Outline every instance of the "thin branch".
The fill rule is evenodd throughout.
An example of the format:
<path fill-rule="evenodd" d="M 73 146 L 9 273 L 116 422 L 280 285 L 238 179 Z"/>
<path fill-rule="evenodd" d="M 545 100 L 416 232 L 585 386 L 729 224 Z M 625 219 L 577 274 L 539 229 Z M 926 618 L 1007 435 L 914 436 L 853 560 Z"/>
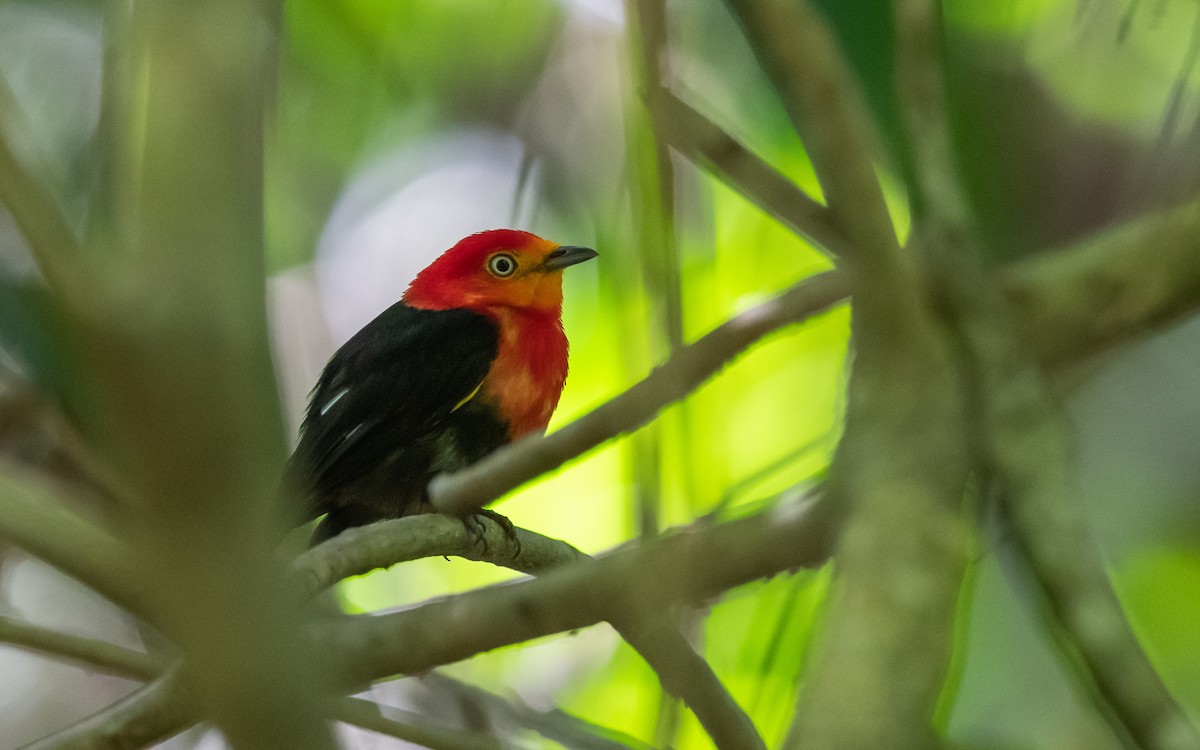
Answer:
<path fill-rule="evenodd" d="M 59 659 L 76 662 L 94 670 L 118 676 L 147 681 L 160 677 L 166 666 L 157 659 L 143 652 L 99 640 L 68 634 L 6 616 L 0 616 L 0 642 Z"/>
<path fill-rule="evenodd" d="M 608 621 L 654 670 L 667 693 L 680 699 L 693 711 L 717 748 L 735 750 L 765 750 L 765 745 L 749 717 L 732 698 L 706 660 L 694 650 L 668 613 L 653 610 L 651 604 L 643 611 L 629 607 L 607 617 Z"/>
<path fill-rule="evenodd" d="M 82 721 L 68 728 L 24 746 L 21 750 L 130 750 L 147 747 L 171 737 L 199 720 L 191 696 L 182 690 L 177 676 L 171 673 L 140 689 Z"/>
<path fill-rule="evenodd" d="M 56 289 L 65 290 L 73 278 L 71 264 L 81 259 L 79 240 L 69 224 L 57 200 L 49 186 L 22 163 L 14 146 L 14 139 L 28 140 L 21 131 L 28 131 L 28 126 L 20 116 L 19 103 L 4 78 L 0 76 L 0 131 L 0 202 L 6 206 L 27 240 L 47 281 Z M 69 290 L 73 293 L 80 291 L 73 287 Z"/>
<path fill-rule="evenodd" d="M 837 44 L 816 11 L 809 3 L 786 0 L 725 0 L 742 27 L 759 62 L 776 89 L 808 153 L 837 227 L 847 238 L 845 261 L 860 266 L 865 276 L 854 283 L 869 282 L 876 265 L 892 276 L 901 271 L 896 264 L 898 242 L 870 156 L 875 142 L 857 84 L 838 52 Z"/>
<path fill-rule="evenodd" d="M 661 137 L 685 157 L 706 169 L 796 234 L 810 241 L 816 248 L 840 255 L 848 250 L 849 240 L 834 222 L 829 210 L 737 140 L 725 130 L 669 90 L 663 90 L 657 99 L 647 101 Z"/>
<path fill-rule="evenodd" d="M 582 418 L 548 436 L 524 440 L 501 449 L 471 467 L 453 475 L 436 477 L 429 487 L 430 499 L 439 511 L 453 515 L 469 513 L 509 491 L 611 439 L 648 423 L 664 406 L 681 399 L 722 368 L 728 362 L 765 335 L 830 308 L 845 297 L 849 290 L 844 278 L 831 271 L 804 280 L 776 298 L 732 318 L 697 341 L 679 350 L 665 363 L 629 389 Z"/>
<path fill-rule="evenodd" d="M 98 592 L 135 613 L 146 615 L 150 609 L 148 592 L 142 586 L 141 567 L 134 552 L 105 531 L 67 509 L 63 500 L 52 485 L 12 465 L 0 467 L 0 536 L 92 587 Z"/>
<path fill-rule="evenodd" d="M 530 729 L 550 740 L 573 750 L 654 750 L 651 746 L 631 737 L 591 722 L 557 708 L 541 710 L 529 706 L 517 696 L 510 700 L 473 685 L 467 684 L 437 672 L 421 677 L 421 684 L 429 688 L 434 699 L 447 694 L 460 700 L 468 700 L 485 708 L 488 712 Z"/>
<path fill-rule="evenodd" d="M 1100 234 L 1017 263 L 1000 272 L 1001 281 L 1026 338 L 1043 364 L 1052 367 L 1070 364 L 1151 333 L 1195 313 L 1200 304 L 1200 199 L 1179 206 L 1147 214 Z M 674 147 L 797 233 L 841 255 L 849 241 L 832 222 L 827 209 L 816 203 L 784 176 L 739 144 L 731 135 L 667 91 L 660 100 L 658 123 Z M 1147 251 L 1153 248 L 1154 263 L 1146 263 Z"/>
<path fill-rule="evenodd" d="M 361 698 L 350 697 L 338 701 L 333 708 L 331 718 L 378 733 L 435 750 L 502 750 L 509 745 L 493 737 L 481 733 L 462 730 L 437 725 L 419 714 L 381 705 Z"/>
<path fill-rule="evenodd" d="M 675 222 L 675 174 L 668 146 L 652 130 L 651 106 L 664 92 L 662 80 L 666 74 L 669 61 L 667 46 L 668 27 L 664 0 L 625 0 L 626 15 L 633 21 L 629 26 L 635 33 L 630 35 L 634 72 L 648 111 L 644 114 L 636 107 L 626 108 L 631 121 L 629 145 L 634 203 L 634 221 L 648 295 L 655 309 L 655 323 L 661 330 L 671 352 L 684 344 L 682 288 L 679 253 Z"/>

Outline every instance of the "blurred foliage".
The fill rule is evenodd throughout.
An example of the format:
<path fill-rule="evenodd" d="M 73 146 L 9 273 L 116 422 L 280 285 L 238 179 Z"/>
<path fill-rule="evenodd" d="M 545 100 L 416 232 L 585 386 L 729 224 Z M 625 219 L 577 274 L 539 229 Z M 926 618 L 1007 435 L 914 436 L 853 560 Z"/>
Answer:
<path fill-rule="evenodd" d="M 565 323 L 572 342 L 572 373 L 552 430 L 625 388 L 655 363 L 648 339 L 648 281 L 628 250 L 634 240 L 625 131 L 637 108 L 619 0 L 287 0 L 279 34 L 278 91 L 269 106 L 266 157 L 267 251 L 271 270 L 306 284 L 303 301 L 273 309 L 277 321 L 299 321 L 304 340 L 276 342 L 280 371 L 315 372 L 337 342 L 314 307 L 352 303 L 357 288 L 328 287 L 323 264 L 349 263 L 349 279 L 386 284 L 399 296 L 410 276 L 348 252 L 369 220 L 409 187 L 429 191 L 411 221 L 475 232 L 479 205 L 562 242 L 597 245 L 603 267 L 567 274 Z M 1044 251 L 1195 189 L 1197 173 L 1196 79 L 1187 64 L 1199 4 L 1191 0 L 946 0 L 945 32 L 960 161 L 980 223 L 998 262 Z M 724 517 L 768 504 L 782 491 L 819 482 L 839 434 L 849 317 L 843 310 L 769 339 L 667 414 L 655 435 L 663 524 L 683 524 L 713 511 Z M 1065 747 L 1094 729 L 1019 603 L 1026 593 L 990 561 L 977 578 L 947 727 L 952 737 L 970 742 Z M 830 265 L 828 260 L 726 186 L 677 159 L 674 188 L 683 330 L 688 341 L 791 282 Z M 819 620 L 829 572 L 784 575 L 737 591 L 698 613 L 683 613 L 715 669 L 772 744 L 785 732 L 807 646 Z M 607 629 L 485 655 L 450 670 L 462 679 L 553 705 L 648 741 L 655 741 L 661 703 L 655 675 Z M 733 21 L 717 0 L 671 1 L 671 84 L 801 185 L 819 195 L 807 156 Z M 1091 497 L 1099 522 L 1131 502 L 1173 508 L 1115 564 L 1122 593 L 1171 686 L 1191 709 L 1200 711 L 1200 651 L 1188 602 L 1200 598 L 1198 476 L 1169 497 Z M 56 134 L 45 152 L 63 203 L 71 207 L 89 185 L 85 165 L 97 113 L 69 108 L 62 75 L 96 95 L 98 59 L 84 58 L 64 74 L 37 45 L 81 36 L 100 49 L 99 5 L 0 1 L 0 70 L 36 132 Z M 500 508 L 518 524 L 598 552 L 636 535 L 634 447 L 624 439 L 517 493 Z M 896 164 L 901 164 L 887 2 L 820 1 L 863 87 Z M 50 315 L 17 270 L 27 259 L 15 233 L 0 233 L 0 344 L 57 391 L 73 375 L 55 353 Z M 339 595 L 351 611 L 382 610 L 507 579 L 511 574 L 481 565 L 432 559 L 346 582 Z M 459 172 L 464 139 L 480 134 L 518 147 L 516 167 L 496 156 L 503 185 Z M 384 242 L 414 270 L 446 246 L 389 224 L 383 213 Z M 698 725 L 685 714 L 672 746 L 706 747 Z M 1196 419 L 1186 430 L 1154 438 L 1195 446 Z M 902 186 L 889 194 L 904 229 Z M 1191 537 L 1164 541 L 1181 520 Z M 884 181 L 903 186 L 903 170 L 892 167 Z M 348 227 L 329 220 L 341 208 L 351 217 Z M 396 168 L 396 154 L 425 155 Z M 1080 423 L 1112 406 L 1092 404 Z M 1154 366 L 1195 369 L 1191 359 Z"/>

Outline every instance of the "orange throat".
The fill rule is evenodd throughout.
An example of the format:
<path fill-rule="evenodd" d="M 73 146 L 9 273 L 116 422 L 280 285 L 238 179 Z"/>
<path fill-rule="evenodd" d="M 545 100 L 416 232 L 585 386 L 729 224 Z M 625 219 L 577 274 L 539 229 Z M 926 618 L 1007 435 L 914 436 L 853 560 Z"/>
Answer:
<path fill-rule="evenodd" d="M 485 313 L 496 322 L 500 335 L 498 355 L 481 386 L 480 397 L 494 406 L 509 423 L 509 439 L 514 440 L 525 435 L 543 433 L 559 401 L 568 371 L 568 345 L 558 310 L 517 309 L 508 307 L 489 308 Z"/>

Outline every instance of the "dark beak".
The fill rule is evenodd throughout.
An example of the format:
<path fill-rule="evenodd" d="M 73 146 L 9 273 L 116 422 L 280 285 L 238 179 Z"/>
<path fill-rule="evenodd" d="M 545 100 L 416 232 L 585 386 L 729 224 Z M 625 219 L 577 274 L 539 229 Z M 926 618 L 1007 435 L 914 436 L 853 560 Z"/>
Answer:
<path fill-rule="evenodd" d="M 559 246 L 548 255 L 542 266 L 542 270 L 549 271 L 556 271 L 591 259 L 599 255 L 596 251 L 590 248 L 575 246 Z"/>

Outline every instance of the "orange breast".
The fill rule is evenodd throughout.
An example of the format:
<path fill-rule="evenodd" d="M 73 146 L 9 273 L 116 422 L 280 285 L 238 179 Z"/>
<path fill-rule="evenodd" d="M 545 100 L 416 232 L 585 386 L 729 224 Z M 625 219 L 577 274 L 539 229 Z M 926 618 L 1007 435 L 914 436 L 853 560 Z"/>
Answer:
<path fill-rule="evenodd" d="M 480 397 L 497 408 L 509 423 L 509 438 L 515 439 L 530 433 L 540 434 L 544 431 L 557 405 L 566 379 L 568 366 L 568 345 L 558 312 L 533 311 L 503 308 L 489 312 L 501 330 L 498 355 L 480 389 Z"/>

